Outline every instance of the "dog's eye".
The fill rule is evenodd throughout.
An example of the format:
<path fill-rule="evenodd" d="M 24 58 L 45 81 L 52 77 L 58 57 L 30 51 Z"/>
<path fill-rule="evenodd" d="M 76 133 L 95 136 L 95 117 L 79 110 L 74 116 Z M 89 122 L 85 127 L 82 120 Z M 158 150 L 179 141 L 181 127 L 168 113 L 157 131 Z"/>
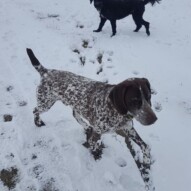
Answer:
<path fill-rule="evenodd" d="M 142 104 L 142 101 L 140 99 L 134 98 L 131 100 L 131 105 L 135 107 L 140 108 Z"/>

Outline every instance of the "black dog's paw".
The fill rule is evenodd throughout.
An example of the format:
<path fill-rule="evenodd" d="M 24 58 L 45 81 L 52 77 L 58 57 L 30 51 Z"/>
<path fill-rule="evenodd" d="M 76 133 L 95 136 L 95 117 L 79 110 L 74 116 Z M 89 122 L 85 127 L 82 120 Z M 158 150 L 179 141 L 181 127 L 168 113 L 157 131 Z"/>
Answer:
<path fill-rule="evenodd" d="M 147 29 L 146 33 L 149 37 L 150 35 L 150 31 L 148 30 Z"/>
<path fill-rule="evenodd" d="M 110 37 L 114 37 L 116 34 L 117 33 L 113 33 Z"/>
<path fill-rule="evenodd" d="M 138 32 L 140 30 L 136 29 L 135 28 L 134 32 Z"/>
<path fill-rule="evenodd" d="M 101 32 L 101 30 L 99 29 L 95 30 L 92 31 L 94 32 Z"/>

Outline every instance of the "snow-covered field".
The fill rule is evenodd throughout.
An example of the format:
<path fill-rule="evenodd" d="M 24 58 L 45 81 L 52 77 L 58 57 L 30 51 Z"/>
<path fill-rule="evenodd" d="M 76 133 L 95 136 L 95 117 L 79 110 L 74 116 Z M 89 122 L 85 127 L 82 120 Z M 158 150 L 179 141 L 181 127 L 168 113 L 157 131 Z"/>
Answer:
<path fill-rule="evenodd" d="M 122 138 L 113 134 L 107 134 L 102 137 L 106 146 L 101 160 L 95 161 L 88 151 L 81 145 L 85 140 L 83 128 L 76 122 L 72 115 L 72 110 L 58 102 L 46 113 L 42 117 L 46 123 L 45 127 L 37 128 L 33 121 L 33 109 L 36 105 L 35 91 L 40 79 L 39 75 L 32 66 L 26 54 L 26 48 L 32 48 L 37 57 L 45 67 L 70 71 L 97 80 L 112 83 L 118 83 L 130 77 L 144 77 L 148 78 L 155 93 L 152 98 L 153 107 L 158 117 L 158 121 L 153 125 L 145 128 L 135 121 L 135 127 L 142 137 L 152 148 L 152 154 L 155 161 L 152 167 L 154 183 L 157 191 L 191 191 L 191 151 L 190 147 L 191 141 L 191 47 L 191 2 L 187 0 L 163 0 L 160 4 L 153 7 L 147 4 L 144 18 L 151 23 L 151 36 L 148 38 L 143 27 L 138 33 L 133 33 L 134 25 L 131 16 L 117 22 L 117 35 L 111 39 L 111 27 L 109 21 L 100 34 L 91 32 L 98 27 L 99 19 L 98 13 L 88 0 L 0 0 L 0 7 L 0 173 L 1 180 L 3 172 L 13 170 L 17 176 L 16 184 L 12 186 L 12 190 L 19 191 L 144 191 L 144 184 L 137 168 Z M 10 114 L 14 118 L 9 122 L 4 122 L 4 114 Z M 7 187 L 0 181 L 0 191 L 8 191 Z M 97 61 L 100 54 L 102 58 L 101 64 Z"/>

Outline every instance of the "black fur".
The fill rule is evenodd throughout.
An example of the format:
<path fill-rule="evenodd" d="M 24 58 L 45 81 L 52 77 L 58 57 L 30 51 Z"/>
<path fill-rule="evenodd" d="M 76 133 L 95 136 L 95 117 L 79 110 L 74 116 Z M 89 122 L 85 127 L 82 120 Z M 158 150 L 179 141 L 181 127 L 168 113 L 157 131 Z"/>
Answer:
<path fill-rule="evenodd" d="M 161 0 L 90 0 L 90 4 L 94 1 L 94 5 L 100 14 L 100 22 L 99 26 L 97 30 L 94 30 L 94 32 L 98 32 L 102 31 L 102 29 L 106 21 L 109 20 L 111 24 L 112 30 L 112 35 L 113 37 L 116 33 L 116 20 L 122 19 L 131 14 L 136 25 L 136 30 L 135 28 L 134 32 L 138 32 L 142 26 L 143 24 L 146 30 L 146 34 L 149 36 L 150 35 L 149 26 L 151 24 L 143 19 L 143 15 L 145 10 L 145 5 L 149 3 L 153 5 L 160 2 Z"/>

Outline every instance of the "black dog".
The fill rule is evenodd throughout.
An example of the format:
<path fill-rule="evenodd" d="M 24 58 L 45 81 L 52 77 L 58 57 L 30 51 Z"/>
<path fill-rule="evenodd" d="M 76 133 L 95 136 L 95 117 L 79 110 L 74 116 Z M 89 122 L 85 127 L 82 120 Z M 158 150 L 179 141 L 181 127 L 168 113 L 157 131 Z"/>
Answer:
<path fill-rule="evenodd" d="M 105 24 L 106 20 L 110 20 L 110 21 L 112 28 L 112 35 L 113 37 L 116 33 L 116 20 L 122 19 L 127 16 L 131 14 L 136 25 L 136 30 L 135 28 L 134 32 L 138 32 L 140 28 L 141 28 L 143 24 L 145 26 L 147 35 L 150 35 L 149 26 L 149 22 L 145 21 L 143 18 L 143 14 L 145 10 L 145 5 L 149 3 L 153 5 L 157 2 L 158 3 L 162 0 L 90 0 L 90 4 L 94 1 L 94 5 L 100 14 L 100 22 L 99 26 L 97 30 L 94 30 L 94 32 L 100 32 Z"/>

